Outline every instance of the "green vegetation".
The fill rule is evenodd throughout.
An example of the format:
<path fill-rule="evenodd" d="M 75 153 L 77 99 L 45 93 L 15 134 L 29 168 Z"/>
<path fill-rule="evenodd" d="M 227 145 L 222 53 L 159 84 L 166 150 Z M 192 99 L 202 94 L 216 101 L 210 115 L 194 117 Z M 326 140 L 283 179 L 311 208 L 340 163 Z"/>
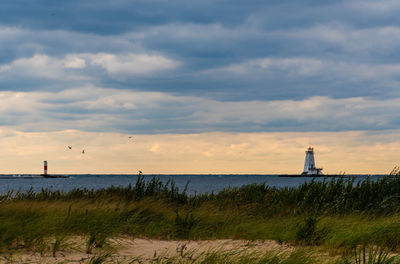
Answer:
<path fill-rule="evenodd" d="M 108 238 L 119 235 L 163 239 L 208 239 L 227 238 L 257 240 L 273 239 L 281 243 L 306 246 L 319 246 L 335 254 L 350 254 L 360 247 L 372 246 L 382 248 L 383 252 L 400 250 L 400 176 L 397 174 L 374 181 L 367 180 L 357 183 L 350 179 L 334 179 L 321 182 L 312 181 L 295 188 L 287 188 L 279 189 L 260 184 L 247 185 L 240 188 L 230 188 L 219 192 L 189 196 L 185 190 L 180 192 L 171 181 L 164 185 L 157 177 L 147 182 L 140 175 L 135 186 L 121 187 L 114 187 L 98 190 L 77 189 L 67 192 L 45 190 L 21 192 L 11 192 L 0 197 L 0 250 L 4 252 L 20 249 L 25 249 L 42 253 L 49 252 L 55 256 L 58 250 L 63 248 L 66 238 L 77 235 L 87 237 L 86 250 L 89 254 L 96 249 L 108 247 Z M 294 262 L 239 262 L 228 263 L 296 263 Z M 220 254 L 210 255 L 206 258 L 229 258 Z M 384 262 L 371 263 L 398 263 L 385 256 Z M 226 263 L 209 261 L 203 263 Z M 355 258 L 362 259 L 360 253 Z M 369 263 L 359 261 L 354 263 Z"/>
<path fill-rule="evenodd" d="M 365 247 L 357 249 L 354 250 L 354 257 L 353 259 L 349 258 L 343 258 L 337 263 L 340 264 L 392 264 L 396 264 L 400 263 L 400 259 L 398 257 L 394 256 L 389 256 L 389 252 L 380 248 L 371 248 L 367 251 Z"/>

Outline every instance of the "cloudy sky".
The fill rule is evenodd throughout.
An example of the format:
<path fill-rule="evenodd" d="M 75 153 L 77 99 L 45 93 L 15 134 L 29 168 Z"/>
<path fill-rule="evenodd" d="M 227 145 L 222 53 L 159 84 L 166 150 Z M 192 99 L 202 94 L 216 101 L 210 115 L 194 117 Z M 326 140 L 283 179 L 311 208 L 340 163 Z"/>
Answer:
<path fill-rule="evenodd" d="M 316 148 L 317 162 L 328 174 L 343 171 L 351 173 L 386 173 L 399 163 L 400 139 L 400 2 L 392 0 L 301 1 L 171 0 L 89 0 L 85 1 L 23 0 L 4 0 L 0 9 L 0 147 L 0 173 L 21 172 L 40 172 L 42 159 L 48 159 L 50 171 L 69 173 L 135 173 L 139 170 L 149 173 L 296 173 L 302 170 L 305 149 L 311 144 Z"/>

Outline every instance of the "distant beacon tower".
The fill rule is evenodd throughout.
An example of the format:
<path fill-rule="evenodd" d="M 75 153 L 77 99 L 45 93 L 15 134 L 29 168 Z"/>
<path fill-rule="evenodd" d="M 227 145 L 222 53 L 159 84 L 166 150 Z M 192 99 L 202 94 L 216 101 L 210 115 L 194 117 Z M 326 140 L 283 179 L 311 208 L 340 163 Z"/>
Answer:
<path fill-rule="evenodd" d="M 318 175 L 323 175 L 322 170 L 322 168 L 316 168 L 315 163 L 313 147 L 309 147 L 305 152 L 306 154 L 304 168 L 304 170 L 301 175 L 311 176 Z"/>
<path fill-rule="evenodd" d="M 47 162 L 45 159 L 44 164 L 44 175 L 47 175 Z"/>

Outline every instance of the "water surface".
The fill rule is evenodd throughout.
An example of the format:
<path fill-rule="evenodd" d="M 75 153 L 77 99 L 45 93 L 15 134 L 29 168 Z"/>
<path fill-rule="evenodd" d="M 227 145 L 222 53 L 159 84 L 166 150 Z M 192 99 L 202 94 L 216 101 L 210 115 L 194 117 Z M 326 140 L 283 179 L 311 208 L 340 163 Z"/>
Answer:
<path fill-rule="evenodd" d="M 68 191 L 75 188 L 80 188 L 95 189 L 106 188 L 112 186 L 122 186 L 135 185 L 138 175 L 92 175 L 69 175 L 69 178 L 43 178 L 36 175 L 0 175 L 0 193 L 3 194 L 11 190 L 19 190 L 24 191 L 32 188 L 36 191 L 40 191 L 43 188 L 54 190 Z M 188 182 L 188 193 L 191 194 L 197 193 L 216 192 L 229 187 L 239 187 L 243 185 L 255 183 L 264 183 L 272 187 L 282 188 L 283 187 L 296 187 L 307 181 L 310 181 L 314 178 L 304 177 L 280 177 L 277 175 L 144 175 L 145 179 L 149 180 L 154 177 L 158 177 L 164 182 L 170 180 L 174 180 L 176 186 L 182 191 Z M 368 177 L 374 181 L 383 175 L 351 175 L 355 178 L 355 182 L 366 179 Z M 317 181 L 330 180 L 330 178 L 324 178 L 320 177 L 313 179 Z"/>

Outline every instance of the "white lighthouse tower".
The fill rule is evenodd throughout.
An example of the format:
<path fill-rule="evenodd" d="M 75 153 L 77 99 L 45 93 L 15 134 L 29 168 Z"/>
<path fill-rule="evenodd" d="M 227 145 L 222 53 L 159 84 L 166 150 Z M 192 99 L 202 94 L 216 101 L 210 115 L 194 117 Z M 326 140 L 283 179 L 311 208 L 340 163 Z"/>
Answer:
<path fill-rule="evenodd" d="M 322 168 L 316 168 L 315 163 L 314 155 L 314 151 L 312 147 L 309 147 L 306 151 L 306 155 L 305 159 L 304 170 L 301 175 L 304 176 L 314 176 L 323 175 L 322 170 Z"/>

